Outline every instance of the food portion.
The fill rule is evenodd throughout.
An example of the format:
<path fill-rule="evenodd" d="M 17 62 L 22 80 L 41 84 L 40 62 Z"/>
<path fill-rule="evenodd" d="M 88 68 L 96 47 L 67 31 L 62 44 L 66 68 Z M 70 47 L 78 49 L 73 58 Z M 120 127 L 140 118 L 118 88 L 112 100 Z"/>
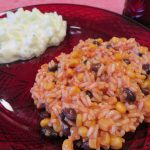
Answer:
<path fill-rule="evenodd" d="M 68 54 L 63 53 L 56 58 L 56 63 L 52 60 L 47 64 L 42 65 L 37 74 L 34 85 L 31 90 L 32 97 L 37 108 L 45 108 L 45 113 L 48 115 L 42 115 L 44 116 L 40 123 L 40 125 L 45 136 L 61 136 L 59 137 L 65 136 L 67 139 L 63 141 L 62 150 L 72 150 L 77 148 L 75 147 L 86 149 L 99 149 L 100 147 L 106 149 L 112 148 L 113 149 L 121 149 L 125 140 L 123 137 L 126 132 L 134 132 L 140 123 L 144 121 L 150 122 L 150 53 L 147 47 L 142 46 L 132 38 L 128 39 L 114 37 L 108 41 L 103 41 L 101 38 L 97 39 L 89 39 L 85 41 L 81 41 L 78 45 L 74 47 L 72 52 Z"/>
<path fill-rule="evenodd" d="M 38 9 L 34 8 L 32 11 L 24 10 L 21 8 L 14 13 L 12 12 L 7 12 L 7 17 L 5 18 L 0 19 L 0 63 L 7 63 L 12 62 L 18 60 L 24 60 L 29 59 L 36 56 L 37 57 L 41 55 L 49 46 L 58 46 L 63 40 L 66 34 L 66 21 L 63 20 L 61 15 L 58 15 L 56 12 L 52 13 L 41 13 Z"/>

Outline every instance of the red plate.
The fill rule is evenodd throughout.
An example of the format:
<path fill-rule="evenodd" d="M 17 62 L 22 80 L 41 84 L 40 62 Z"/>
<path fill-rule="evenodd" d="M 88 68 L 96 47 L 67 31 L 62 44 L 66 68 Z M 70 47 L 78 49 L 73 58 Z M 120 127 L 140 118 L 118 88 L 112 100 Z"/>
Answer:
<path fill-rule="evenodd" d="M 142 44 L 150 47 L 150 34 L 149 29 L 147 29 L 126 19 L 119 15 L 100 9 L 91 7 L 76 5 L 54 4 L 50 4 L 46 5 L 41 5 L 26 7 L 24 8 L 30 10 L 34 7 L 38 8 L 43 12 L 58 11 L 68 23 L 68 31 L 67 36 L 61 45 L 57 47 L 48 48 L 46 52 L 41 56 L 37 58 L 34 58 L 28 61 L 20 61 L 6 65 L 0 65 L 0 97 L 7 101 L 12 107 L 14 111 L 12 112 L 3 107 L 0 103 L 0 150 L 54 150 L 61 149 L 61 140 L 47 140 L 40 137 L 39 130 L 39 113 L 34 106 L 33 101 L 31 98 L 30 89 L 34 82 L 35 76 L 39 67 L 44 63 L 48 62 L 56 56 L 60 54 L 60 52 L 68 52 L 78 43 L 80 39 L 94 38 L 101 37 L 105 39 L 105 40 L 111 38 L 112 36 L 127 37 L 133 37 Z M 129 133 L 126 137 L 126 142 L 123 149 L 126 150 L 146 150 L 150 149 L 150 125 L 143 123 L 137 130 L 135 133 Z"/>

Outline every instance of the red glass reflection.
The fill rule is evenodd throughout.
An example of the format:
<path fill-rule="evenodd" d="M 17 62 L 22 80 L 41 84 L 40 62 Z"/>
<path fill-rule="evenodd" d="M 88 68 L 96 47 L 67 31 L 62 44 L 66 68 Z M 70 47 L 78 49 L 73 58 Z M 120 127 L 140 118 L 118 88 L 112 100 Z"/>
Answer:
<path fill-rule="evenodd" d="M 123 14 L 126 16 L 130 17 L 137 21 L 138 21 L 143 24 L 149 27 L 150 27 L 150 0 L 126 0 L 125 6 Z"/>

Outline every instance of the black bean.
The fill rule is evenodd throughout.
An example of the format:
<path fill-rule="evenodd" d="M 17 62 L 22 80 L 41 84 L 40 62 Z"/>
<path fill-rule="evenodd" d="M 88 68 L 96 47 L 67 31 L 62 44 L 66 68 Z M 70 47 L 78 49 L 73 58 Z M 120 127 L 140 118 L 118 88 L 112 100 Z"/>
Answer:
<path fill-rule="evenodd" d="M 86 142 L 83 142 L 81 148 L 85 150 L 94 150 L 89 147 L 89 142 L 88 141 L 84 141 Z"/>
<path fill-rule="evenodd" d="M 55 137 L 53 138 L 58 137 L 58 133 L 56 133 L 52 127 L 44 127 L 46 128 L 41 128 L 41 134 L 47 137 Z"/>
<path fill-rule="evenodd" d="M 105 150 L 102 146 L 100 150 Z"/>
<path fill-rule="evenodd" d="M 91 99 L 93 96 L 92 92 L 88 90 L 87 89 L 86 93 Z"/>
<path fill-rule="evenodd" d="M 143 53 L 138 53 L 137 55 L 140 57 L 144 56 L 143 55 Z"/>
<path fill-rule="evenodd" d="M 77 150 L 93 150 L 95 149 L 91 149 L 89 146 L 88 141 L 84 141 L 84 143 L 81 138 L 80 140 L 78 140 L 74 141 L 74 149 Z"/>
<path fill-rule="evenodd" d="M 54 65 L 48 68 L 49 73 L 50 72 L 53 72 L 57 71 L 58 68 L 58 64 L 54 64 Z"/>
<path fill-rule="evenodd" d="M 65 116 L 63 112 L 59 115 L 62 122 L 63 123 L 69 126 L 69 123 L 65 120 Z"/>
<path fill-rule="evenodd" d="M 128 102 L 134 102 L 136 100 L 136 96 L 135 93 L 128 88 L 125 88 L 123 91 L 125 98 Z"/>
<path fill-rule="evenodd" d="M 51 115 L 47 112 L 46 111 L 42 111 L 40 114 L 40 118 L 42 119 L 51 117 L 49 116 Z"/>
<path fill-rule="evenodd" d="M 95 41 L 94 39 L 93 44 L 100 46 L 102 44 L 96 40 Z"/>
<path fill-rule="evenodd" d="M 81 139 L 79 140 L 74 141 L 74 149 L 76 150 L 77 149 L 81 149 L 82 144 L 82 140 Z"/>
<path fill-rule="evenodd" d="M 150 64 L 143 64 L 142 69 L 148 74 L 150 74 Z"/>
<path fill-rule="evenodd" d="M 86 64 L 87 62 L 87 60 L 84 60 L 83 63 Z"/>
<path fill-rule="evenodd" d="M 141 88 L 142 93 L 145 95 L 149 95 L 149 89 L 145 88 Z"/>
<path fill-rule="evenodd" d="M 76 115 L 77 117 L 76 111 L 72 108 L 64 108 L 62 111 L 64 115 L 68 120 L 72 121 L 76 121 Z"/>
<path fill-rule="evenodd" d="M 84 142 L 83 141 L 82 148 L 85 150 L 89 150 L 89 146 L 88 141 Z"/>
<path fill-rule="evenodd" d="M 70 136 L 70 126 L 66 124 L 63 123 L 62 127 L 63 129 L 63 135 L 67 137 Z"/>
<path fill-rule="evenodd" d="M 112 48 L 112 45 L 111 44 L 107 44 L 106 47 L 107 49 Z"/>
<path fill-rule="evenodd" d="M 65 117 L 64 113 L 63 112 L 59 115 L 62 122 L 64 121 Z"/>
<path fill-rule="evenodd" d="M 39 107 L 40 110 L 45 111 L 45 104 L 43 102 Z"/>
<path fill-rule="evenodd" d="M 101 64 L 94 64 L 91 66 L 91 70 L 95 72 L 98 72 L 99 68 L 100 68 Z"/>
<path fill-rule="evenodd" d="M 130 60 L 128 59 L 123 59 L 123 60 L 126 64 L 130 64 Z"/>

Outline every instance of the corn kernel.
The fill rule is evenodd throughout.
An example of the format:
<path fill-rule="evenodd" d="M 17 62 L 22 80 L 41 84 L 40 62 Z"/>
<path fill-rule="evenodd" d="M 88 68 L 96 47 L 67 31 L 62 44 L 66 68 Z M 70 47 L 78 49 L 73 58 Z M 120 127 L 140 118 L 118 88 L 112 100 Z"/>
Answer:
<path fill-rule="evenodd" d="M 91 49 L 96 49 L 98 47 L 94 44 L 90 44 L 89 47 L 89 49 L 93 50 Z"/>
<path fill-rule="evenodd" d="M 123 140 L 121 137 L 113 136 L 111 136 L 110 140 L 110 144 L 111 148 L 117 150 L 122 148 L 122 144 Z"/>
<path fill-rule="evenodd" d="M 121 113 L 121 114 L 126 113 L 126 105 L 125 107 L 124 103 L 120 102 L 117 102 L 115 107 L 117 111 Z"/>
<path fill-rule="evenodd" d="M 132 67 L 130 63 L 127 67 L 128 72 L 129 71 L 132 71 Z"/>
<path fill-rule="evenodd" d="M 85 137 L 87 136 L 88 128 L 87 128 L 83 126 L 81 126 L 80 128 L 79 126 L 78 132 L 80 136 L 84 138 Z"/>
<path fill-rule="evenodd" d="M 52 76 L 56 75 L 55 74 L 54 72 L 48 72 L 47 75 Z"/>
<path fill-rule="evenodd" d="M 149 95 L 144 103 L 144 107 L 147 112 L 150 112 L 150 97 Z"/>
<path fill-rule="evenodd" d="M 73 51 L 71 54 L 71 57 L 74 58 L 78 58 L 80 56 L 81 52 L 76 50 L 77 51 Z"/>
<path fill-rule="evenodd" d="M 43 85 L 45 90 L 52 90 L 55 86 L 55 84 L 51 82 L 52 83 L 46 83 L 45 81 L 44 85 Z"/>
<path fill-rule="evenodd" d="M 137 75 L 133 72 L 129 70 L 127 73 L 130 78 L 135 78 L 136 76 Z"/>
<path fill-rule="evenodd" d="M 79 63 L 80 62 L 76 59 L 71 59 L 70 63 L 69 64 L 70 67 L 76 67 Z"/>
<path fill-rule="evenodd" d="M 66 141 L 65 139 L 62 146 L 62 150 L 73 150 L 73 143 L 70 139 L 66 139 Z"/>
<path fill-rule="evenodd" d="M 118 37 L 114 37 L 110 40 L 114 43 L 115 43 L 119 42 L 119 38 Z"/>
<path fill-rule="evenodd" d="M 83 80 L 84 74 L 83 73 L 79 73 L 77 76 L 78 80 L 81 81 Z"/>
<path fill-rule="evenodd" d="M 87 120 L 84 124 L 85 126 L 90 127 L 96 124 L 96 121 L 94 120 Z"/>
<path fill-rule="evenodd" d="M 144 53 L 148 52 L 148 48 L 144 46 L 141 46 L 139 51 L 142 53 Z"/>
<path fill-rule="evenodd" d="M 105 146 L 110 145 L 110 137 L 109 133 L 105 132 L 102 133 L 104 134 L 102 134 L 100 139 L 101 143 L 101 145 Z"/>
<path fill-rule="evenodd" d="M 92 149 L 96 149 L 97 147 L 97 140 L 95 139 L 89 139 L 89 147 Z"/>
<path fill-rule="evenodd" d="M 123 37 L 119 39 L 123 42 L 126 42 L 127 40 L 127 38 Z"/>
<path fill-rule="evenodd" d="M 49 121 L 50 123 L 50 118 L 44 118 L 44 119 L 40 121 L 40 125 L 41 127 L 45 127 L 48 126 Z"/>
<path fill-rule="evenodd" d="M 62 128 L 61 129 L 61 125 L 58 119 L 56 119 L 56 120 L 53 124 L 53 128 L 56 132 L 60 132 Z"/>
<path fill-rule="evenodd" d="M 80 92 L 80 88 L 76 87 L 78 86 L 73 86 L 71 89 L 71 95 L 74 95 L 79 93 Z"/>
<path fill-rule="evenodd" d="M 56 119 L 56 115 L 53 113 L 51 113 L 51 119 Z"/>
<path fill-rule="evenodd" d="M 117 60 L 121 60 L 123 58 L 121 54 L 119 53 L 115 53 L 117 54 L 114 54 L 115 59 Z"/>
<path fill-rule="evenodd" d="M 77 114 L 76 121 L 76 126 L 78 127 L 82 126 L 82 115 L 81 114 Z"/>
<path fill-rule="evenodd" d="M 96 41 L 100 43 L 104 42 L 103 41 L 103 39 L 102 38 L 98 38 Z"/>
<path fill-rule="evenodd" d="M 136 78 L 138 78 L 143 80 L 147 77 L 145 75 L 137 74 L 136 73 Z"/>
<path fill-rule="evenodd" d="M 69 68 L 67 71 L 67 76 L 71 77 L 72 76 L 74 75 L 74 70 L 73 70 Z"/>
<path fill-rule="evenodd" d="M 99 124 L 99 128 L 104 131 L 108 131 L 110 127 L 111 127 L 113 123 L 111 119 L 107 118 L 101 118 L 101 120 L 100 118 L 98 122 Z"/>
<path fill-rule="evenodd" d="M 148 78 L 146 81 L 145 79 L 143 86 L 141 87 L 146 88 L 150 88 L 150 80 Z"/>

